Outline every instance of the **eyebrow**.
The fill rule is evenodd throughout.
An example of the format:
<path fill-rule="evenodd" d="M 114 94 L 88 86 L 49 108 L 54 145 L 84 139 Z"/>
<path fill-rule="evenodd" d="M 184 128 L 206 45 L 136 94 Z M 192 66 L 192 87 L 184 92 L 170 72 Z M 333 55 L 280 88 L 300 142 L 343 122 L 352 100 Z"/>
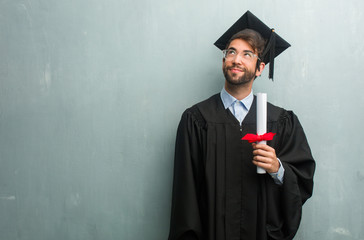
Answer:
<path fill-rule="evenodd" d="M 254 52 L 250 50 L 243 50 L 242 52 L 246 53 L 247 52 L 253 53 L 254 55 Z M 231 47 L 227 50 L 232 50 L 237 51 L 234 47 Z"/>
<path fill-rule="evenodd" d="M 254 54 L 254 52 L 250 50 L 245 50 L 242 52 L 249 52 Z"/>
<path fill-rule="evenodd" d="M 228 48 L 228 50 L 237 50 L 233 47 L 229 47 L 231 48 Z"/>

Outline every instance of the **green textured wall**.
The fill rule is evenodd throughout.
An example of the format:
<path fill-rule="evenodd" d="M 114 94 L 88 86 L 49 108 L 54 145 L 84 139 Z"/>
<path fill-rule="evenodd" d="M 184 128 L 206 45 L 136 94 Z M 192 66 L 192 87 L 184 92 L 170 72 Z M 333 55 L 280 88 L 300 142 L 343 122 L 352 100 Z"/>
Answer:
<path fill-rule="evenodd" d="M 305 204 L 301 227 L 295 240 L 330 240 L 363 239 L 364 155 L 361 149 L 361 126 L 364 119 L 362 105 L 364 98 L 361 91 L 364 87 L 361 61 L 364 55 L 363 2 L 358 0 L 254 1 L 221 0 L 217 1 L 132 0 L 0 0 L 0 240 L 34 240 L 147 239 L 154 240 L 167 239 L 170 208 L 174 143 L 176 128 L 183 110 L 221 90 L 224 80 L 221 70 L 221 53 L 213 45 L 216 39 L 248 9 L 272 27 L 292 45 L 275 63 L 275 81 L 270 83 L 266 73 L 256 80 L 254 92 L 267 92 L 269 101 L 295 111 L 303 124 L 317 162 L 314 196 Z"/>

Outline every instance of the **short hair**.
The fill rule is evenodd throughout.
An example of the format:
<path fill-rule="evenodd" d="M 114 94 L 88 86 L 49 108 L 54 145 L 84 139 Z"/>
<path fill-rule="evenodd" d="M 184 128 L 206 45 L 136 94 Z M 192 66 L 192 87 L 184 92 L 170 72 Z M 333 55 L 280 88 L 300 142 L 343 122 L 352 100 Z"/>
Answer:
<path fill-rule="evenodd" d="M 262 56 L 261 56 L 263 52 L 265 47 L 266 41 L 261 35 L 261 34 L 254 30 L 246 28 L 246 29 L 240 31 L 232 36 L 228 43 L 227 42 L 226 49 L 227 49 L 232 41 L 236 39 L 240 39 L 246 41 L 257 54 L 260 59 L 262 59 Z"/>

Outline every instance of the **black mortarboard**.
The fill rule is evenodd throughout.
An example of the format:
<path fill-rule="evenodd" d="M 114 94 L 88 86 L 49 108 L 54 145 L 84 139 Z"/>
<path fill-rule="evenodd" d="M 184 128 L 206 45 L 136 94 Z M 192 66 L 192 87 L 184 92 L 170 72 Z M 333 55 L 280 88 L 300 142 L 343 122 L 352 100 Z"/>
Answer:
<path fill-rule="evenodd" d="M 278 35 L 274 30 L 270 28 L 249 11 L 247 11 L 244 15 L 233 24 L 214 44 L 217 47 L 222 50 L 224 50 L 227 44 L 233 35 L 246 28 L 254 30 L 260 33 L 263 38 L 267 40 L 265 48 L 262 55 L 262 61 L 266 64 L 270 63 L 269 70 L 269 78 L 273 79 L 274 63 L 274 58 L 284 51 L 286 49 L 291 46 L 291 45 Z"/>

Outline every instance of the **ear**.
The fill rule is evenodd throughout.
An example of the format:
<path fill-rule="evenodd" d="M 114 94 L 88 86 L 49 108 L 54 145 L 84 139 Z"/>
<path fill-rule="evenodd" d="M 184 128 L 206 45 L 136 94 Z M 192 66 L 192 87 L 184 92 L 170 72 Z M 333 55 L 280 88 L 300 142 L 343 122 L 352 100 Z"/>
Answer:
<path fill-rule="evenodd" d="M 256 70 L 255 76 L 257 77 L 261 75 L 265 67 L 265 63 L 263 62 L 262 61 L 259 65 L 259 69 L 258 67 Z"/>

